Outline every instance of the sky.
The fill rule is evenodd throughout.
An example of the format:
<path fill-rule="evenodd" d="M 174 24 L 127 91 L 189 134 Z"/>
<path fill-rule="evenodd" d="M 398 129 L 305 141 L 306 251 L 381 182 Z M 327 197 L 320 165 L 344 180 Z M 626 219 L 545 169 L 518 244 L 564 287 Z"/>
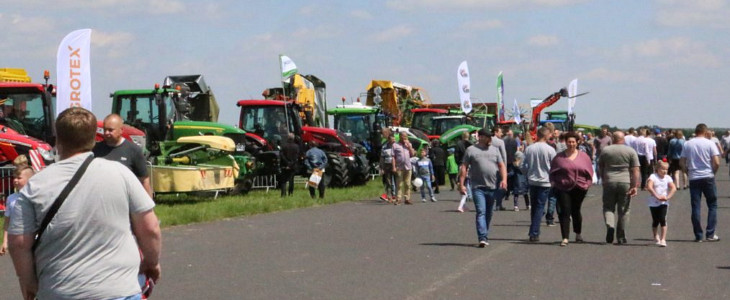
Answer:
<path fill-rule="evenodd" d="M 532 97 L 542 99 L 566 86 L 577 77 L 579 92 L 591 92 L 576 100 L 577 123 L 589 125 L 691 127 L 702 121 L 712 127 L 729 127 L 727 97 L 730 93 L 728 59 L 730 51 L 730 0 L 617 0 L 611 1 L 569 0 L 393 0 L 349 1 L 318 0 L 302 1 L 72 0 L 42 1 L 38 0 L 0 0 L 0 27 L 3 28 L 0 67 L 24 68 L 39 83 L 46 68 L 55 74 L 57 47 L 65 35 L 77 29 L 91 28 L 92 111 L 100 118 L 111 112 L 110 93 L 116 90 L 151 88 L 169 75 L 202 74 L 214 91 L 221 108 L 220 121 L 231 125 L 238 122 L 237 100 L 261 98 L 263 89 L 280 85 L 279 54 L 285 54 L 293 60 L 302 74 L 313 74 L 326 82 L 329 107 L 357 98 L 372 79 L 389 80 L 426 89 L 432 103 L 458 103 L 457 68 L 461 61 L 468 61 L 471 80 L 471 95 L 475 102 L 496 102 L 496 74 L 503 71 L 505 107 L 511 109 L 514 99 L 526 107 Z M 548 110 L 567 110 L 565 97 Z"/>

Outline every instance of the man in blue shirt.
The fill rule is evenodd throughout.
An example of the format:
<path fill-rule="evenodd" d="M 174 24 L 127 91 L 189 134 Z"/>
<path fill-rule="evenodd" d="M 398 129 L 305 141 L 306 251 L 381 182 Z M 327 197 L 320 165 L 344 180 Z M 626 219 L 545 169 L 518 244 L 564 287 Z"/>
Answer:
<path fill-rule="evenodd" d="M 305 165 L 309 174 L 313 173 L 315 169 L 321 170 L 323 173 L 326 168 L 328 161 L 327 156 L 325 152 L 318 148 L 318 144 L 315 140 L 309 143 L 311 147 L 305 154 Z M 319 194 L 319 198 L 323 198 L 325 193 L 325 183 L 323 178 L 318 185 Z M 315 198 L 315 187 L 309 186 L 310 197 Z"/>

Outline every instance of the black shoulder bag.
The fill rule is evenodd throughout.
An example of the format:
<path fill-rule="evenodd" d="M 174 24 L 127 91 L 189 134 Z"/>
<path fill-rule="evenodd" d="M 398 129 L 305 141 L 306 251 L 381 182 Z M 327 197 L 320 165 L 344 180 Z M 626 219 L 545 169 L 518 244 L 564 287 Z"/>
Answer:
<path fill-rule="evenodd" d="M 43 233 L 49 224 L 56 214 L 66 198 L 77 184 L 85 172 L 91 162 L 95 158 L 91 154 L 82 164 L 61 192 L 54 202 L 45 216 L 37 233 L 32 247 L 32 249 L 34 252 L 40 242 L 41 237 Z"/>

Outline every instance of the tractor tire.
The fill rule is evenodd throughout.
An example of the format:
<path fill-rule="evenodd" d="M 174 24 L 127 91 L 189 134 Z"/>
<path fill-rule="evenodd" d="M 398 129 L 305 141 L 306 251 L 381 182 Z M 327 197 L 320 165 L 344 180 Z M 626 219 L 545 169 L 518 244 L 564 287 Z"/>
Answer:
<path fill-rule="evenodd" d="M 329 179 L 329 182 L 326 183 L 328 187 L 345 187 L 350 184 L 350 176 L 347 164 L 339 154 L 335 153 L 332 155 L 328 155 L 328 165 L 325 171 L 325 177 Z"/>
<path fill-rule="evenodd" d="M 351 171 L 352 176 L 351 185 L 363 185 L 367 183 L 371 177 L 370 176 L 370 172 L 371 168 L 370 164 L 368 160 L 364 154 L 361 154 L 355 157 L 355 163 L 353 163 Z"/>
<path fill-rule="evenodd" d="M 235 186 L 230 190 L 229 194 L 232 195 L 245 195 L 252 189 L 253 183 L 252 178 L 248 177 L 241 180 L 237 181 Z"/>

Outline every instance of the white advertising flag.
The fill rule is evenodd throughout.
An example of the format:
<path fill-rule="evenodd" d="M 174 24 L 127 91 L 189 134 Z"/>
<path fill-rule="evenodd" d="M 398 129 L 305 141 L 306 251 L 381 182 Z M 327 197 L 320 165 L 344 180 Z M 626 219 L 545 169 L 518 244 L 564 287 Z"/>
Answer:
<path fill-rule="evenodd" d="M 282 81 L 285 81 L 292 76 L 298 72 L 297 68 L 295 64 L 289 57 L 284 55 L 280 55 L 280 62 L 282 73 Z"/>
<path fill-rule="evenodd" d="M 578 93 L 578 79 L 573 79 L 570 83 L 568 87 L 568 92 L 569 96 L 568 101 L 568 115 L 573 114 L 573 110 L 575 105 L 575 97 Z"/>
<path fill-rule="evenodd" d="M 470 113 L 472 109 L 472 104 L 470 98 L 470 80 L 468 66 L 466 61 L 463 61 L 459 66 L 457 73 L 457 80 L 459 89 L 459 93 L 462 111 L 466 114 Z"/>
<path fill-rule="evenodd" d="M 64 38 L 59 46 L 57 53 L 57 78 L 56 115 L 68 108 L 73 107 L 82 107 L 88 110 L 92 110 L 92 105 L 90 63 L 90 47 L 91 29 L 82 29 L 71 32 Z"/>
<path fill-rule="evenodd" d="M 522 120 L 521 119 L 520 113 L 520 109 L 516 99 L 514 99 L 513 110 L 513 116 L 514 120 L 517 124 L 521 124 Z"/>

